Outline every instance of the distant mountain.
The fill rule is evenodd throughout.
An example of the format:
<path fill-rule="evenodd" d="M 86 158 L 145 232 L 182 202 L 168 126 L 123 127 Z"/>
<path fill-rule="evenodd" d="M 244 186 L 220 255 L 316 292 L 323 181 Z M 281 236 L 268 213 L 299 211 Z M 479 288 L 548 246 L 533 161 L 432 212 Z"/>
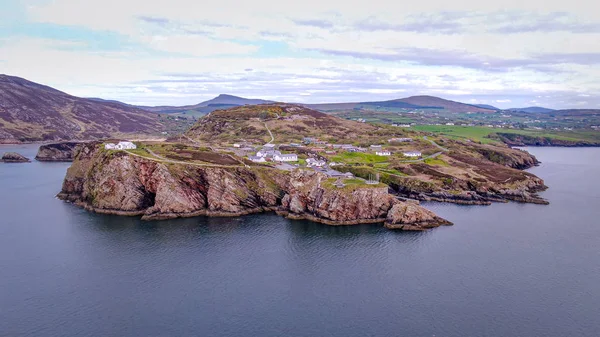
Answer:
<path fill-rule="evenodd" d="M 161 130 L 162 126 L 157 115 L 135 107 L 124 105 L 120 103 L 75 97 L 50 87 L 32 82 L 22 78 L 0 74 L 0 143 L 4 143 L 28 141 L 45 141 L 79 139 L 89 139 L 128 134 L 153 133 Z"/>
<path fill-rule="evenodd" d="M 251 99 L 230 95 L 225 94 L 221 94 L 218 96 L 210 100 L 203 102 L 198 105 L 203 106 L 208 106 L 216 104 L 235 105 L 255 105 L 260 104 L 275 103 L 272 101 L 260 99 Z"/>
<path fill-rule="evenodd" d="M 108 100 L 100 98 L 92 97 L 89 98 L 84 98 L 90 100 L 97 102 L 105 103 L 109 103 L 118 104 L 131 107 L 137 107 L 120 101 L 114 100 Z"/>
<path fill-rule="evenodd" d="M 492 109 L 482 108 L 474 105 L 448 100 L 433 96 L 413 96 L 406 98 L 398 100 L 400 101 L 421 106 L 430 106 L 441 107 L 445 110 L 451 112 L 479 112 L 486 113 L 492 112 L 496 111 Z"/>
<path fill-rule="evenodd" d="M 225 94 L 220 94 L 220 95 L 212 99 L 194 105 L 182 106 L 158 106 L 154 107 L 142 106 L 138 107 L 148 111 L 164 113 L 181 113 L 185 112 L 208 113 L 218 109 L 225 109 L 238 106 L 274 103 L 273 101 L 258 99 L 251 99 Z"/>
<path fill-rule="evenodd" d="M 517 108 L 513 108 L 507 109 L 511 111 L 516 111 L 532 113 L 544 113 L 554 111 L 554 109 L 552 109 L 541 107 L 533 106 L 535 107 Z"/>
<path fill-rule="evenodd" d="M 307 107 L 323 111 L 341 110 L 362 109 L 367 109 L 371 108 L 384 109 L 388 108 L 393 109 L 411 109 L 434 110 L 442 110 L 450 112 L 473 112 L 490 113 L 497 110 L 494 108 L 485 108 L 477 106 L 448 100 L 432 96 L 411 96 L 413 97 L 384 101 L 347 103 L 306 104 L 303 105 Z"/>
<path fill-rule="evenodd" d="M 475 106 L 486 109 L 495 110 L 502 110 L 498 108 L 490 105 L 484 104 L 474 104 L 474 106 Z"/>

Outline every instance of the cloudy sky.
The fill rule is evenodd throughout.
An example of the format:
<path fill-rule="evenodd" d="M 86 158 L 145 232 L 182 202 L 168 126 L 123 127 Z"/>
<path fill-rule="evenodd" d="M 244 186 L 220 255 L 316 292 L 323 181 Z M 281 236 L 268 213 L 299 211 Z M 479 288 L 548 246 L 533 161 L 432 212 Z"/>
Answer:
<path fill-rule="evenodd" d="M 389 0 L 351 1 L 305 0 L 301 1 L 261 0 L 248 1 L 148 0 L 0 0 L 0 73 L 23 77 L 79 96 L 115 99 L 134 104 L 163 105 L 194 104 L 222 93 L 258 98 L 307 103 L 380 100 L 427 94 L 464 102 L 489 104 L 505 108 L 538 105 L 556 108 L 600 108 L 600 6 L 589 0 L 558 1 L 554 0 L 500 1 L 489 4 L 485 1 L 395 1 Z"/>

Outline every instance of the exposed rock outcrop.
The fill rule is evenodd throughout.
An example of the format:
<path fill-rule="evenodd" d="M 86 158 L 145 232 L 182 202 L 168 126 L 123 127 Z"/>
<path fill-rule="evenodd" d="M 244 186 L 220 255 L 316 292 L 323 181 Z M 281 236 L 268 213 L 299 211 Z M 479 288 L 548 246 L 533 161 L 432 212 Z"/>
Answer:
<path fill-rule="evenodd" d="M 39 161 L 64 162 L 70 162 L 74 160 L 76 152 L 81 148 L 82 143 L 76 142 L 64 142 L 62 143 L 49 144 L 40 146 L 37 154 L 35 159 Z"/>
<path fill-rule="evenodd" d="M 378 172 L 373 168 L 365 166 L 337 166 L 337 170 L 345 172 L 351 172 L 355 175 L 365 178 L 379 173 L 381 181 L 389 185 L 391 189 L 401 197 L 425 201 L 447 202 L 468 205 L 488 205 L 494 202 L 506 202 L 511 201 L 540 204 L 548 204 L 548 201 L 539 196 L 538 192 L 547 189 L 542 179 L 524 170 L 540 164 L 536 157 L 527 152 L 502 146 L 496 146 L 453 141 L 446 144 L 451 150 L 437 157 L 439 164 L 423 162 L 403 163 L 391 167 L 402 174 L 391 172 Z"/>
<path fill-rule="evenodd" d="M 30 162 L 30 160 L 22 155 L 14 152 L 6 152 L 2 157 L 0 161 L 7 163 L 15 163 Z"/>
<path fill-rule="evenodd" d="M 59 197 L 96 212 L 126 215 L 139 215 L 148 220 L 202 215 L 217 216 L 236 216 L 273 210 L 292 219 L 307 219 L 331 225 L 347 225 L 365 223 L 387 223 L 389 228 L 408 229 L 424 229 L 451 224 L 418 205 L 401 202 L 387 192 L 387 188 L 379 185 L 372 187 L 366 185 L 355 188 L 337 188 L 330 183 L 326 175 L 310 170 L 283 171 L 266 167 L 219 167 L 164 163 L 118 151 L 105 151 L 96 144 L 83 144 L 65 178 Z"/>
<path fill-rule="evenodd" d="M 497 132 L 496 135 L 501 141 L 510 146 L 547 146 L 570 147 L 599 147 L 600 143 L 595 141 L 577 140 L 562 139 L 558 138 L 533 136 L 518 134 Z"/>

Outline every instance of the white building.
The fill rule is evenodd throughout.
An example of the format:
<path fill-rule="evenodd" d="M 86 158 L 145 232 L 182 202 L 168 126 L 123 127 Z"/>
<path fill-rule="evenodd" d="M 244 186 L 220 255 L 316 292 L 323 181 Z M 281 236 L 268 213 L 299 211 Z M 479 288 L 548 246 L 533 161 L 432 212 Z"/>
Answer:
<path fill-rule="evenodd" d="M 403 155 L 407 157 L 421 157 L 422 155 L 422 153 L 418 151 L 410 151 L 406 152 L 403 152 Z"/>
<path fill-rule="evenodd" d="M 307 166 L 310 167 L 321 167 L 326 165 L 326 163 L 325 161 L 312 158 L 308 158 L 306 161 Z"/>
<path fill-rule="evenodd" d="M 281 155 L 281 152 L 277 150 L 270 149 L 264 149 L 263 147 L 263 149 L 257 152 L 256 155 L 257 156 L 267 158 L 272 158 L 276 156 Z"/>
<path fill-rule="evenodd" d="M 454 126 L 456 124 L 449 122 L 444 125 L 450 126 Z"/>
<path fill-rule="evenodd" d="M 264 157 L 254 156 L 250 156 L 247 158 L 253 162 L 263 163 L 266 162 L 266 161 Z"/>
<path fill-rule="evenodd" d="M 391 152 L 386 150 L 380 150 L 382 151 L 378 151 L 377 150 L 376 155 L 381 156 L 390 156 L 391 154 Z"/>
<path fill-rule="evenodd" d="M 397 142 L 412 142 L 412 139 L 410 138 L 390 138 L 392 139 L 388 139 L 389 144 L 390 143 Z"/>
<path fill-rule="evenodd" d="M 128 141 L 121 141 L 123 142 L 119 142 L 116 146 L 116 149 L 120 150 L 135 149 L 138 147 L 133 143 Z"/>
<path fill-rule="evenodd" d="M 137 147 L 134 143 L 127 141 L 122 141 L 117 144 L 111 143 L 109 143 L 105 144 L 105 149 L 108 150 L 119 150 L 136 149 Z"/>
<path fill-rule="evenodd" d="M 235 148 L 240 148 L 241 146 L 242 145 L 238 143 L 234 143 L 233 146 Z"/>
<path fill-rule="evenodd" d="M 298 161 L 298 157 L 297 154 L 275 154 L 273 157 L 274 162 L 275 161 L 282 162 L 293 162 Z"/>

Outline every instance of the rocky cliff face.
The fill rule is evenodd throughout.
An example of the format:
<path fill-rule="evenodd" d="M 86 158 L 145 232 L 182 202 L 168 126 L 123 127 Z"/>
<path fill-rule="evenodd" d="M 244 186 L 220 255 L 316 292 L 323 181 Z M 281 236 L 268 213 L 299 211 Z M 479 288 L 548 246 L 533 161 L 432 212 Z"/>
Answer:
<path fill-rule="evenodd" d="M 49 144 L 40 146 L 37 154 L 35 159 L 39 161 L 50 161 L 69 162 L 74 160 L 76 152 L 81 148 L 82 143 L 74 142 L 62 142 L 64 143 Z"/>
<path fill-rule="evenodd" d="M 451 150 L 435 158 L 439 161 L 430 164 L 426 161 L 400 164 L 391 167 L 403 175 L 386 172 L 380 172 L 381 181 L 387 184 L 401 197 L 426 201 L 435 201 L 471 205 L 488 205 L 494 202 L 503 202 L 512 201 L 541 204 L 549 204 L 546 200 L 540 197 L 537 193 L 547 188 L 541 178 L 523 170 L 538 165 L 539 161 L 532 155 L 527 152 L 506 147 L 466 143 L 453 141 L 446 145 Z M 355 175 L 365 178 L 378 173 L 372 167 L 337 166 L 337 170 L 351 172 Z"/>
<path fill-rule="evenodd" d="M 450 223 L 418 205 L 401 202 L 388 193 L 385 187 L 363 187 L 350 190 L 333 187 L 326 183 L 327 177 L 323 174 L 307 170 L 288 172 L 262 167 L 230 167 L 200 166 L 164 163 L 118 151 L 106 152 L 96 144 L 84 144 L 68 171 L 59 197 L 96 212 L 126 215 L 142 215 L 144 219 L 157 219 L 203 215 L 222 216 L 235 216 L 266 211 L 274 211 L 294 219 L 307 219 L 333 225 L 346 225 L 364 223 L 386 223 L 389 228 L 412 230 L 420 230 Z"/>
<path fill-rule="evenodd" d="M 508 133 L 500 133 L 495 133 L 499 139 L 510 146 L 548 146 L 571 147 L 596 147 L 600 146 L 600 142 L 581 140 L 574 140 L 562 139 L 547 137 L 541 137 Z"/>
<path fill-rule="evenodd" d="M 7 152 L 1 157 L 0 161 L 8 163 L 30 162 L 30 160 L 22 155 L 14 152 Z"/>

